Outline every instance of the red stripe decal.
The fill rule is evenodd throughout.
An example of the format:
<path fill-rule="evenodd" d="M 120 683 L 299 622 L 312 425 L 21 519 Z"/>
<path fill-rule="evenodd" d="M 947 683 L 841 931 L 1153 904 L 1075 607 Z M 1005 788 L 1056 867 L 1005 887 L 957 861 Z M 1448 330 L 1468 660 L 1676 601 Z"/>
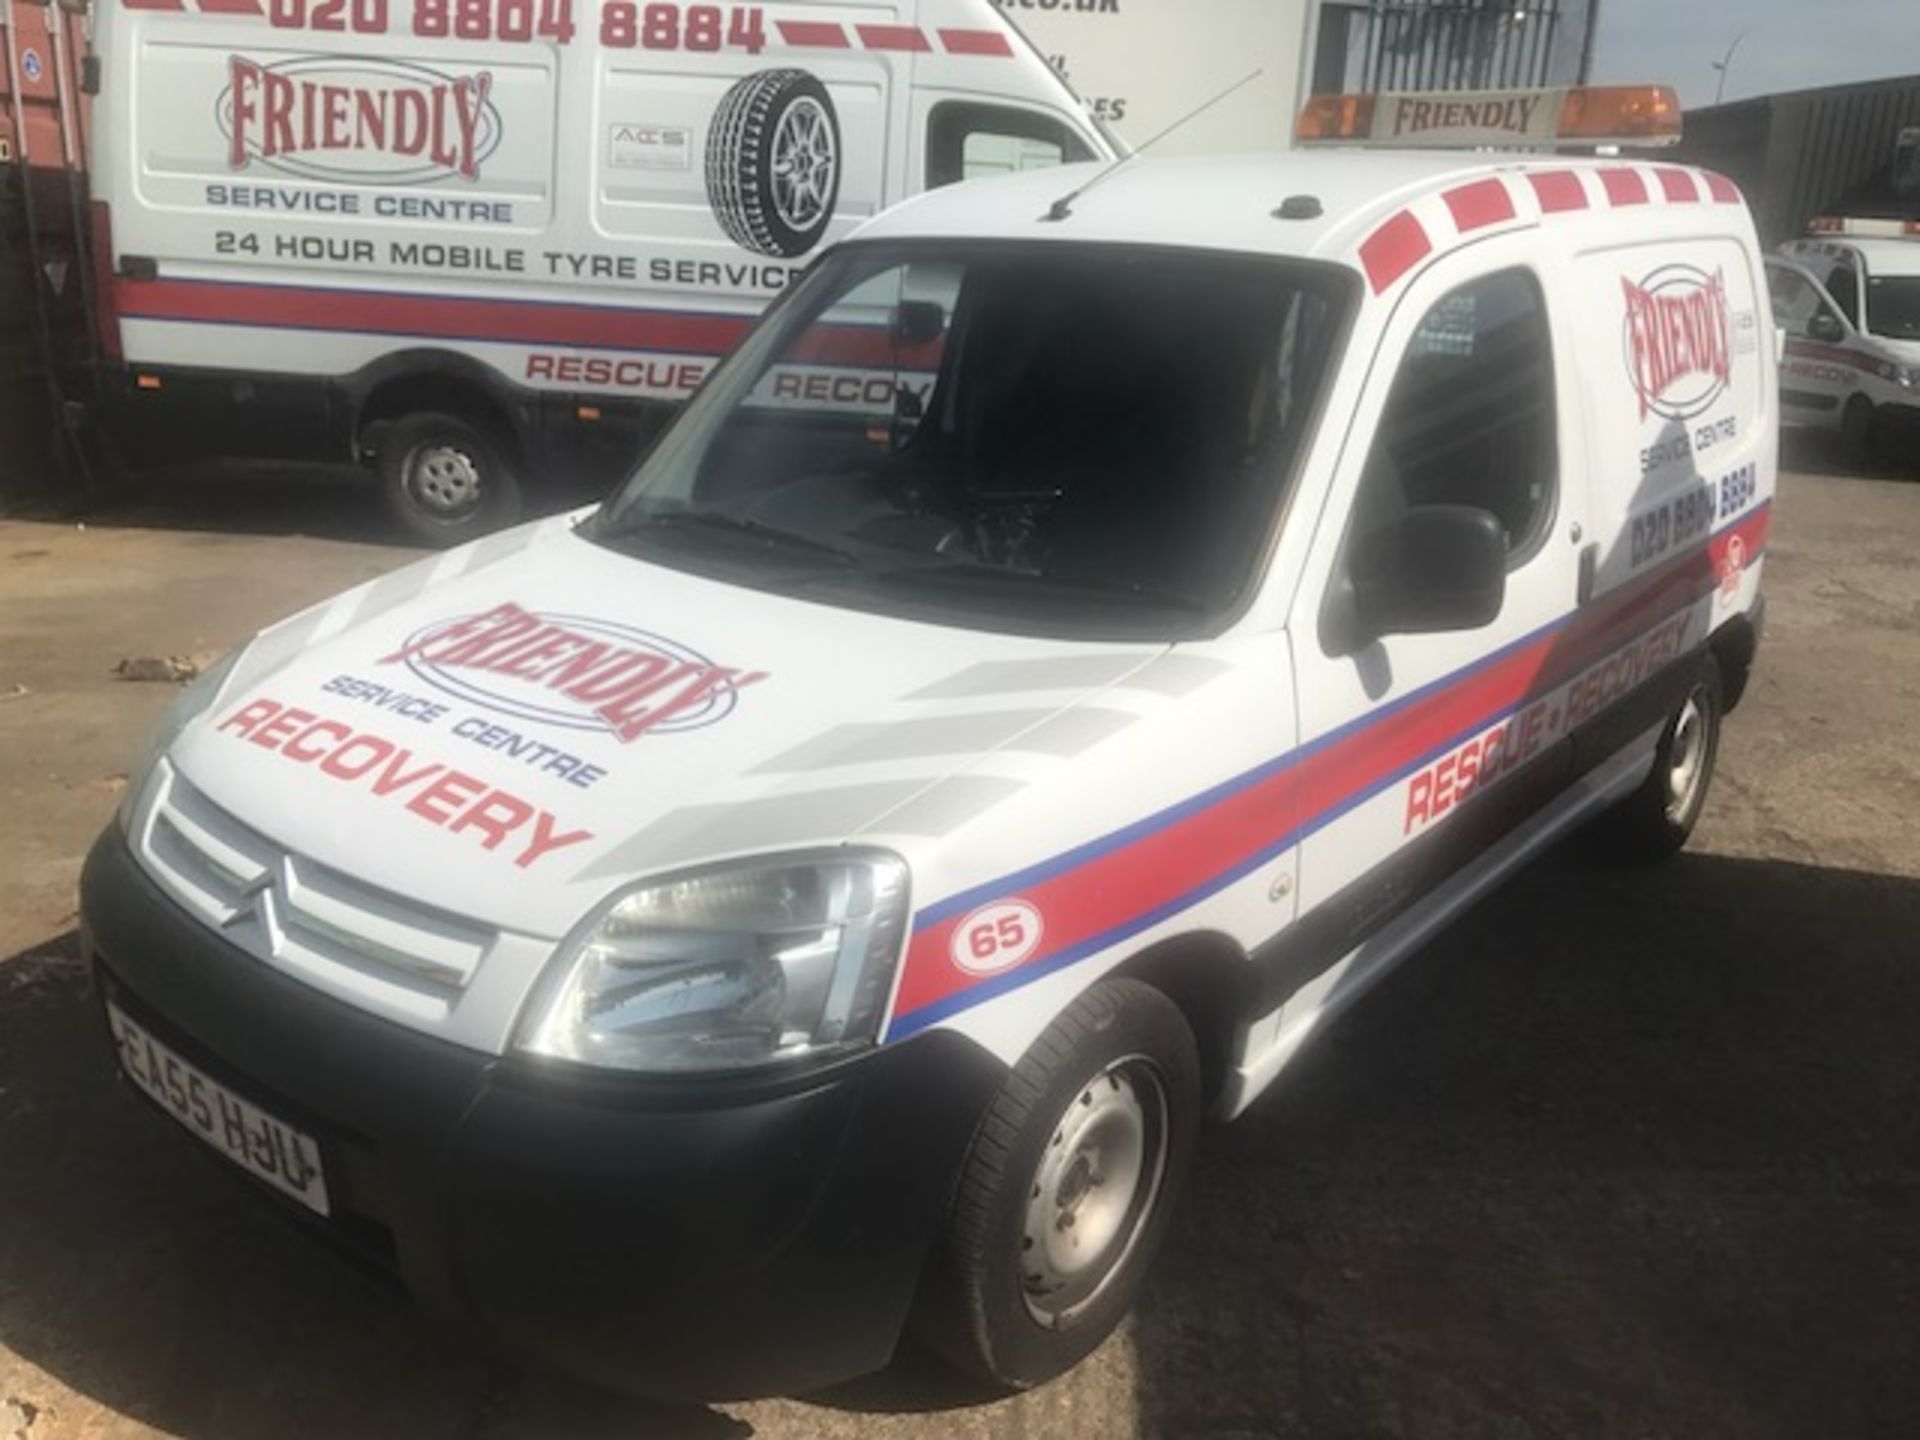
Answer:
<path fill-rule="evenodd" d="M 1123 918 L 1162 906 L 1208 883 L 1237 856 L 1252 853 L 1291 827 L 1293 771 L 1284 769 L 1099 859 L 1038 882 L 1019 894 L 1045 915 L 1045 953 L 1055 953 L 1103 933 Z M 970 987 L 975 981 L 952 964 L 949 951 L 954 931 L 966 916 L 951 916 L 913 934 L 895 1003 L 895 1015 L 901 1017 Z"/>
<path fill-rule="evenodd" d="M 624 350 L 658 350 L 718 356 L 734 348 L 751 323 L 746 317 L 354 291 L 122 279 L 116 288 L 119 311 L 123 318 L 282 327 L 341 332 L 414 335 L 432 338 L 580 346 Z"/>
<path fill-rule="evenodd" d="M 1706 172 L 1705 177 L 1709 191 L 1713 199 L 1720 203 L 1741 203 L 1742 197 L 1740 190 L 1733 182 L 1723 175 L 1713 172 Z"/>
<path fill-rule="evenodd" d="M 791 47 L 849 49 L 849 41 L 843 27 L 834 23 L 779 20 L 776 23 L 784 42 Z"/>
<path fill-rule="evenodd" d="M 292 328 L 347 333 L 365 333 L 699 355 L 717 358 L 735 347 L 751 321 L 727 315 L 350 291 L 120 279 L 115 290 L 118 312 L 123 318 Z M 937 367 L 943 342 L 901 350 L 887 326 L 817 326 L 789 358 L 794 363 L 876 369 Z"/>
<path fill-rule="evenodd" d="M 1457 187 L 1446 192 L 1443 197 L 1451 212 L 1457 228 L 1463 233 L 1514 219 L 1516 214 L 1514 204 L 1505 184 L 1496 177 Z"/>
<path fill-rule="evenodd" d="M 1655 172 L 1667 201 L 1675 203 L 1698 203 L 1700 196 L 1693 177 L 1683 169 L 1659 168 Z"/>
<path fill-rule="evenodd" d="M 1375 295 L 1386 290 L 1431 252 L 1431 242 L 1423 226 L 1411 212 L 1402 211 L 1384 223 L 1359 246 L 1359 254 Z"/>
<path fill-rule="evenodd" d="M 258 15 L 262 13 L 261 0 L 195 0 L 201 13 L 220 15 Z"/>
<path fill-rule="evenodd" d="M 1644 181 L 1637 171 L 1623 169 L 1607 169 L 1600 172 L 1602 181 L 1611 204 L 1615 206 L 1628 206 L 1646 203 L 1649 197 Z"/>
<path fill-rule="evenodd" d="M 1528 177 L 1543 212 L 1548 214 L 1587 209 L 1589 204 L 1585 189 L 1577 175 L 1573 171 L 1533 172 Z"/>
<path fill-rule="evenodd" d="M 1369 718 L 1317 748 L 1310 744 L 1290 766 L 1284 758 L 1249 775 L 1238 790 L 1229 786 L 1172 808 L 1160 828 L 1122 835 L 1114 847 L 1057 869 L 1043 863 L 1034 877 L 1006 876 L 1007 892 L 1036 906 L 1046 918 L 1044 947 L 1010 974 L 983 982 L 959 969 L 949 956 L 955 930 L 972 910 L 947 914 L 914 932 L 888 1033 L 911 1033 L 961 1004 L 975 1003 L 1076 958 L 1195 902 L 1375 792 L 1436 752 L 1482 729 L 1624 649 L 1760 559 L 1767 535 L 1771 508 L 1764 505 L 1697 548 L 1615 590 L 1562 626 L 1523 643 L 1491 664 L 1440 686 L 1399 709 Z"/>
<path fill-rule="evenodd" d="M 945 48 L 949 53 L 980 56 L 1013 57 L 1014 51 L 1011 42 L 1003 32 L 991 30 L 963 29 L 941 29 L 938 33 Z"/>
<path fill-rule="evenodd" d="M 124 8 L 132 10 L 179 11 L 184 9 L 184 0 L 121 0 Z"/>
<path fill-rule="evenodd" d="M 923 31 L 913 26 L 857 25 L 856 29 L 862 43 L 869 49 L 879 51 L 926 52 L 932 49 Z"/>

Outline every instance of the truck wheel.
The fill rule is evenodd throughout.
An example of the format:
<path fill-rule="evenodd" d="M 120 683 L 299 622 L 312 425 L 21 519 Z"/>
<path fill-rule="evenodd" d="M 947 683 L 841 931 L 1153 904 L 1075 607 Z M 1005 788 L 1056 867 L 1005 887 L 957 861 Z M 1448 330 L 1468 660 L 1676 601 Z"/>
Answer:
<path fill-rule="evenodd" d="M 820 242 L 835 209 L 840 181 L 841 145 L 836 112 L 825 86 L 807 71 L 788 68 L 758 72 L 732 85 L 715 111 L 709 131 L 706 155 L 706 184 L 710 206 L 729 239 L 746 250 L 782 259 L 805 255 Z"/>
<path fill-rule="evenodd" d="M 1844 457 L 1849 464 L 1857 468 L 1870 464 L 1874 458 L 1875 406 L 1866 396 L 1857 394 L 1849 399 L 1843 412 L 1841 427 L 1841 444 Z"/>
<path fill-rule="evenodd" d="M 1137 980 L 1097 983 L 1060 1015 L 1008 1076 L 974 1135 L 944 1235 L 933 1259 L 915 1316 L 915 1332 L 948 1361 L 996 1386 L 1023 1390 L 1059 1375 L 1097 1348 L 1128 1312 L 1164 1236 L 1188 1168 L 1199 1118 L 1199 1065 L 1195 1040 L 1179 1009 L 1160 992 Z"/>
<path fill-rule="evenodd" d="M 1716 760 L 1723 707 L 1723 693 L 1717 663 L 1710 663 L 1665 725 L 1657 746 L 1653 771 L 1639 788 L 1599 821 L 1599 836 L 1613 857 L 1633 863 L 1656 863 L 1684 847 L 1704 807 Z"/>
<path fill-rule="evenodd" d="M 463 544 L 516 521 L 523 511 L 519 484 L 500 449 L 471 423 L 452 415 L 419 412 L 385 426 L 377 442 L 376 467 L 386 508 L 399 527 L 416 542 L 441 549 Z"/>

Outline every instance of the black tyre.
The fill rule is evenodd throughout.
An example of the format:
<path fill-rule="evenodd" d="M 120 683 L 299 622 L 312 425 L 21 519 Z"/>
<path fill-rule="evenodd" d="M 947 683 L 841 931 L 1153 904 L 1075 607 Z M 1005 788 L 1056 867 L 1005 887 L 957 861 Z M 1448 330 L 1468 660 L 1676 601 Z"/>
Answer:
<path fill-rule="evenodd" d="M 1639 788 L 1600 820 L 1595 833 L 1613 857 L 1632 863 L 1656 863 L 1683 848 L 1702 813 L 1717 758 L 1724 695 L 1717 664 L 1709 662 L 1663 729 L 1656 751 L 1654 770 Z"/>
<path fill-rule="evenodd" d="M 841 139 L 835 108 L 823 83 L 804 70 L 786 68 L 760 72 L 740 80 L 728 90 L 714 113 L 706 145 L 706 183 L 710 206 L 729 239 L 752 253 L 792 259 L 809 252 L 822 241 L 837 202 L 841 171 Z"/>
<path fill-rule="evenodd" d="M 1165 1234 L 1189 1166 L 1199 1118 L 1200 1069 L 1194 1038 L 1179 1009 L 1160 992 L 1136 980 L 1113 980 L 1092 987 L 1054 1021 L 1003 1083 L 974 1136 L 944 1235 L 930 1265 L 913 1324 L 921 1339 L 950 1362 L 995 1386 L 1023 1389 L 1056 1377 L 1098 1347 L 1129 1310 Z"/>
<path fill-rule="evenodd" d="M 1843 412 L 1840 433 L 1842 453 L 1848 464 L 1859 468 L 1870 464 L 1875 458 L 1875 407 L 1866 396 L 1856 394 L 1849 399 Z"/>
<path fill-rule="evenodd" d="M 382 427 L 376 443 L 376 467 L 385 506 L 393 520 L 410 538 L 422 544 L 442 548 L 460 545 L 517 521 L 523 512 L 519 483 L 502 448 L 473 424 L 454 415 L 426 412 L 409 415 Z"/>

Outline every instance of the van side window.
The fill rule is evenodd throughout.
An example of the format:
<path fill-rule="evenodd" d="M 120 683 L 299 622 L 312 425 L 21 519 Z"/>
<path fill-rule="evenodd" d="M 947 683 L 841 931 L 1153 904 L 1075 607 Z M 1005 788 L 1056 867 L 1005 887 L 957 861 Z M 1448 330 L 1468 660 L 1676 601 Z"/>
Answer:
<path fill-rule="evenodd" d="M 1829 321 L 1825 338 L 1838 338 L 1839 317 L 1832 307 L 1822 298 L 1817 287 L 1800 273 L 1788 267 L 1768 264 L 1767 272 L 1774 323 L 1792 336 L 1819 338 L 1815 321 L 1823 316 Z"/>
<path fill-rule="evenodd" d="M 943 102 L 935 107 L 930 118 L 927 152 L 927 186 L 928 190 L 966 179 L 1062 165 L 1094 158 L 1090 147 L 1065 124 L 1050 116 L 1006 106 L 967 102 Z"/>
<path fill-rule="evenodd" d="M 1852 266 L 1843 264 L 1833 270 L 1826 283 L 1828 292 L 1841 312 L 1855 329 L 1859 329 L 1859 303 L 1857 278 Z"/>
<path fill-rule="evenodd" d="M 1361 481 L 1352 534 L 1357 539 L 1396 521 L 1409 508 L 1432 505 L 1472 506 L 1493 513 L 1506 532 L 1510 567 L 1525 562 L 1544 538 L 1553 513 L 1557 482 L 1557 419 L 1549 325 L 1540 286 L 1528 271 L 1508 270 L 1465 284 L 1439 300 L 1421 320 L 1394 380 Z"/>

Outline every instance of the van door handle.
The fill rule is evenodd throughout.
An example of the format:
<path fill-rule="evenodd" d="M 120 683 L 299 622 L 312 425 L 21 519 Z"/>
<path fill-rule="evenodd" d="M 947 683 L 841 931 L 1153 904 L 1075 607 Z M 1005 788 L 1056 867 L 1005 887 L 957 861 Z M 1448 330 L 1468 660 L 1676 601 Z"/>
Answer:
<path fill-rule="evenodd" d="M 1590 542 L 1580 550 L 1579 559 L 1577 593 L 1577 604 L 1583 607 L 1592 600 L 1596 586 L 1599 552 L 1598 542 Z"/>

